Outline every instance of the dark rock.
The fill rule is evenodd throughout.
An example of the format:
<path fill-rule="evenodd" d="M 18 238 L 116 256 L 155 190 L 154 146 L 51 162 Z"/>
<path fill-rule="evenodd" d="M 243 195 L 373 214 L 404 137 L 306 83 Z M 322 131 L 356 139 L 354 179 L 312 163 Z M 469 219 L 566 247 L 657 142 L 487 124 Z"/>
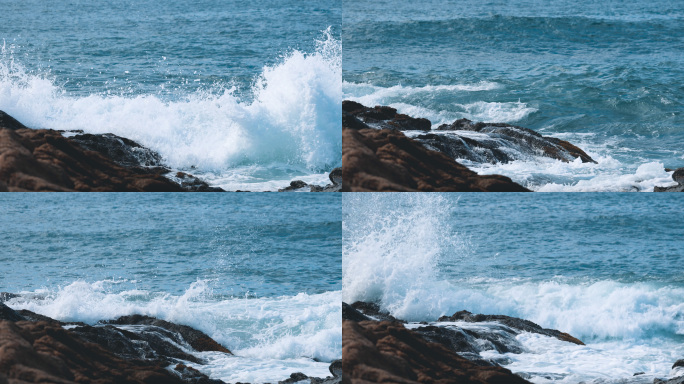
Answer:
<path fill-rule="evenodd" d="M 674 378 L 670 379 L 657 379 L 659 378 L 654 379 L 653 383 L 656 384 L 684 384 L 684 376 Z"/>
<path fill-rule="evenodd" d="M 370 320 L 370 318 L 366 316 L 359 311 L 355 309 L 349 304 L 342 302 L 342 320 L 359 321 Z"/>
<path fill-rule="evenodd" d="M 304 380 L 308 380 L 309 378 L 308 376 L 300 372 L 295 372 L 297 373 L 292 373 L 288 379 L 281 381 L 277 382 L 280 384 L 289 384 L 299 382 Z"/>
<path fill-rule="evenodd" d="M 5 111 L 0 111 L 0 127 L 3 127 L 12 130 L 22 129 L 27 127 L 22 124 L 11 116 L 4 112 Z"/>
<path fill-rule="evenodd" d="M 45 322 L 32 322 L 22 321 L 16 322 L 0 321 L 0 370 L 12 383 L 87 383 L 110 384 L 120 383 L 143 384 L 182 383 L 181 379 L 165 369 L 165 364 L 147 360 L 124 360 L 96 344 L 85 341 L 76 335 L 58 325 Z"/>
<path fill-rule="evenodd" d="M 676 368 L 677 367 L 684 367 L 684 359 L 679 359 L 681 360 L 678 360 L 673 364 L 672 369 Z"/>
<path fill-rule="evenodd" d="M 93 327 L 85 325 L 70 330 L 84 339 L 100 345 L 106 349 L 126 359 L 154 359 L 171 363 L 183 360 L 200 364 L 204 362 L 192 355 L 185 353 L 178 345 L 184 344 L 184 340 L 175 333 L 162 328 L 148 325 L 134 332 L 109 325 Z"/>
<path fill-rule="evenodd" d="M 481 163 L 505 163 L 515 160 L 543 156 L 567 162 L 579 158 L 584 162 L 596 163 L 591 157 L 578 147 L 566 141 L 551 137 L 546 137 L 528 128 L 501 123 L 474 123 L 467 119 L 460 119 L 449 125 L 444 124 L 435 129 L 441 134 L 422 135 L 415 138 L 427 145 L 443 152 L 454 158 L 459 158 Z M 471 131 L 485 134 L 485 138 L 473 138 L 463 134 L 458 131 Z"/>
<path fill-rule="evenodd" d="M 678 183 L 677 185 L 668 187 L 657 187 L 659 186 L 654 187 L 654 192 L 684 192 L 684 167 L 674 170 L 672 177 L 674 181 Z"/>
<path fill-rule="evenodd" d="M 382 321 L 400 322 L 405 323 L 405 321 L 396 319 L 396 318 L 389 314 L 389 312 L 385 311 L 380 308 L 379 304 L 367 302 L 358 301 L 351 304 L 352 308 L 362 313 L 366 316 L 370 316 L 373 320 Z"/>
<path fill-rule="evenodd" d="M 284 188 L 279 189 L 278 192 L 292 192 L 301 190 L 304 188 L 308 188 L 310 192 L 340 192 L 342 189 L 342 169 L 343 168 L 339 167 L 332 170 L 329 175 L 329 179 L 331 180 L 331 184 L 325 186 L 311 185 L 301 180 L 297 180 L 291 181 L 289 186 Z"/>
<path fill-rule="evenodd" d="M 175 176 L 179 181 L 182 188 L 187 191 L 192 192 L 224 192 L 226 191 L 219 187 L 212 187 L 204 181 L 190 174 L 183 172 L 177 172 Z"/>
<path fill-rule="evenodd" d="M 578 339 L 566 333 L 552 329 L 546 329 L 530 321 L 513 317 L 502 315 L 493 315 L 473 314 L 466 310 L 460 311 L 451 316 L 442 316 L 437 320 L 441 322 L 448 321 L 461 321 L 477 323 L 478 322 L 489 322 L 494 321 L 505 325 L 513 329 L 520 331 L 542 334 L 548 336 L 558 338 L 558 339 L 580 345 L 584 345 L 584 343 Z"/>
<path fill-rule="evenodd" d="M 334 377 L 342 377 L 343 373 L 343 366 L 342 359 L 337 359 L 339 360 L 334 360 L 331 364 L 330 363 L 329 370 L 333 376 Z"/>
<path fill-rule="evenodd" d="M 196 384 L 221 384 L 225 382 L 217 379 L 211 379 L 206 375 L 202 373 L 196 369 L 185 365 L 179 362 L 173 369 L 180 375 L 182 379 L 185 383 Z"/>
<path fill-rule="evenodd" d="M 116 163 L 125 167 L 158 167 L 163 166 L 162 158 L 159 154 L 129 139 L 118 136 L 110 133 L 104 134 L 82 134 L 70 137 L 71 141 L 79 144 L 82 148 L 100 153 L 105 157 L 111 159 Z"/>
<path fill-rule="evenodd" d="M 446 192 L 450 191 L 477 192 L 489 191 L 504 192 L 522 192 L 528 190 L 503 175 L 479 175 L 442 153 L 428 149 L 421 143 L 405 136 L 402 132 L 386 129 L 367 129 L 355 130 L 343 128 L 343 164 L 342 171 L 344 182 L 342 190 L 346 192 L 379 191 L 435 191 Z"/>
<path fill-rule="evenodd" d="M 400 323 L 384 321 L 366 321 L 358 322 L 343 320 L 343 367 L 345 383 L 400 383 L 404 384 L 423 383 L 443 384 L 498 383 L 518 384 L 528 382 L 504 368 L 496 366 L 481 366 L 462 357 L 439 344 L 428 342 L 415 332 L 408 330 Z"/>
<path fill-rule="evenodd" d="M 122 316 L 115 320 L 101 322 L 104 324 L 123 325 L 149 325 L 157 327 L 180 334 L 183 339 L 194 349 L 199 352 L 208 351 L 215 351 L 227 353 L 231 353 L 228 349 L 224 347 L 203 332 L 194 329 L 188 326 L 176 324 L 144 315 L 132 315 L 128 316 Z"/>
<path fill-rule="evenodd" d="M 25 320 L 25 318 L 15 311 L 1 302 L 0 303 L 0 320 L 12 321 L 13 322 Z"/>
<path fill-rule="evenodd" d="M 467 119 L 460 119 L 450 124 L 442 124 L 429 134 L 415 136 L 416 140 L 422 143 L 430 149 L 441 152 L 454 159 L 464 159 L 480 163 L 506 163 L 514 160 L 525 159 L 537 156 L 544 156 L 567 162 L 579 158 L 584 162 L 596 162 L 582 150 L 569 142 L 555 138 L 544 136 L 530 129 L 503 123 L 475 123 Z M 343 127 L 358 130 L 366 128 L 406 130 L 431 132 L 431 122 L 426 119 L 412 117 L 397 113 L 395 108 L 380 106 L 369 108 L 349 100 L 343 102 Z M 463 131 L 470 131 L 482 133 L 481 137 L 474 138 L 464 134 Z"/>
<path fill-rule="evenodd" d="M 291 192 L 302 189 L 303 188 L 310 187 L 307 183 L 301 180 L 293 180 L 295 181 L 291 181 L 289 186 L 285 188 L 279 189 L 278 192 Z"/>
<path fill-rule="evenodd" d="M 406 130 L 412 130 L 429 131 L 431 128 L 431 123 L 428 119 L 420 118 L 416 118 L 403 114 L 398 114 L 396 109 L 388 106 L 377 106 L 373 108 L 368 108 L 356 102 L 345 100 L 343 103 L 343 127 L 353 129 L 363 129 L 369 127 L 381 129 L 385 128 L 403 131 Z"/>

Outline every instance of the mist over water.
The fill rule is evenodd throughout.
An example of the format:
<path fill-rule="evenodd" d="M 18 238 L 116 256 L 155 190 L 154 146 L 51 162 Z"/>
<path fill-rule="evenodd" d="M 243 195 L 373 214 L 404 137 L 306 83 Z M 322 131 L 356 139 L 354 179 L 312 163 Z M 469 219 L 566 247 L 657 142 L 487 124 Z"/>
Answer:
<path fill-rule="evenodd" d="M 507 367 L 513 371 L 533 374 L 535 382 L 547 382 L 546 373 L 558 374 L 552 382 L 618 382 L 640 372 L 647 373 L 640 382 L 652 382 L 654 377 L 668 377 L 673 363 L 684 353 L 681 344 L 684 334 L 684 280 L 673 268 L 683 257 L 676 244 L 682 226 L 673 219 L 676 212 L 684 212 L 684 206 L 674 197 L 588 194 L 565 196 L 554 194 L 542 197 L 513 194 L 496 195 L 496 199 L 478 194 L 377 194 L 343 196 L 343 300 L 350 303 L 359 300 L 376 302 L 396 317 L 410 321 L 436 321 L 438 317 L 465 310 L 475 313 L 508 315 L 530 320 L 542 326 L 567 332 L 585 342 L 585 347 L 565 345 L 554 339 L 528 334 L 517 336 L 527 352 L 520 355 L 506 354 L 513 362 Z M 487 357 L 495 357 L 496 352 L 487 352 Z"/>

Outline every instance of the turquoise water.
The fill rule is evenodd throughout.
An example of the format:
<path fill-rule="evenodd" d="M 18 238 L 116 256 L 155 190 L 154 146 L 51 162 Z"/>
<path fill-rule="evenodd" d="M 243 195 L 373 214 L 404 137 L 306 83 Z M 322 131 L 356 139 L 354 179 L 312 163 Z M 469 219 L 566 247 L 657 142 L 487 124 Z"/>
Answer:
<path fill-rule="evenodd" d="M 0 108 L 32 128 L 79 129 L 93 133 L 111 132 L 137 141 L 159 152 L 170 167 L 195 173 L 207 179 L 211 184 L 234 190 L 273 190 L 287 185 L 294 177 L 317 183 L 327 183 L 326 173 L 340 164 L 341 150 L 340 118 L 341 79 L 341 3 L 337 1 L 286 2 L 269 0 L 249 2 L 206 0 L 200 1 L 174 0 L 162 3 L 151 1 L 43 3 L 39 1 L 3 2 L 0 8 Z"/>
<path fill-rule="evenodd" d="M 478 172 L 505 174 L 535 190 L 625 191 L 651 190 L 654 185 L 669 182 L 663 167 L 676 168 L 684 164 L 684 121 L 682 117 L 684 62 L 684 7 L 683 3 L 663 1 L 598 2 L 585 0 L 544 2 L 532 0 L 510 1 L 455 1 L 437 2 L 379 1 L 372 4 L 356 1 L 345 2 L 343 37 L 344 45 L 343 96 L 370 105 L 392 105 L 402 112 L 431 119 L 434 126 L 464 117 L 477 121 L 510 123 L 534 129 L 540 133 L 568 140 L 585 149 L 599 164 L 565 164 L 538 158 L 502 165 L 467 163 Z"/>
<path fill-rule="evenodd" d="M 237 357 L 209 353 L 202 356 L 209 364 L 196 367 L 213 377 L 228 381 L 271 382 L 289 377 L 290 373 L 300 371 L 314 376 L 327 377 L 329 361 L 341 358 L 341 324 L 340 301 L 341 279 L 341 194 L 252 194 L 11 194 L 0 196 L 0 262 L 4 266 L 0 278 L 0 290 L 22 294 L 6 303 L 16 309 L 28 309 L 60 320 L 92 323 L 129 314 L 144 314 L 195 327 L 205 332 L 234 352 Z"/>
<path fill-rule="evenodd" d="M 440 316 L 466 310 L 476 313 L 509 315 L 530 320 L 542 326 L 567 332 L 585 342 L 587 346 L 566 345 L 554 339 L 523 334 L 517 338 L 527 352 L 520 355 L 506 353 L 511 371 L 532 374 L 534 383 L 607 383 L 652 383 L 654 378 L 682 375 L 669 369 L 684 353 L 684 278 L 677 267 L 684 259 L 680 241 L 684 226 L 679 219 L 684 212 L 684 203 L 674 194 L 547 194 L 400 194 L 344 194 L 343 203 L 343 301 L 350 302 L 361 300 L 378 302 L 395 316 L 411 321 L 434 321 Z M 633 377 L 635 372 L 646 372 L 645 376 Z M 497 358 L 492 351 L 487 358 Z"/>

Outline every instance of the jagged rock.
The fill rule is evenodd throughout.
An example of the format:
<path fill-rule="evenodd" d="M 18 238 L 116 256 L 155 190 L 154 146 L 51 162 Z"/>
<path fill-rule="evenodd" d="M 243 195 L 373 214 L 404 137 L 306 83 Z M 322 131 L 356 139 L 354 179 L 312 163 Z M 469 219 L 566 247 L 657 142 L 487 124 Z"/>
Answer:
<path fill-rule="evenodd" d="M 504 192 L 522 192 L 528 190 L 503 175 L 479 175 L 442 153 L 428 149 L 420 143 L 405 136 L 402 132 L 386 129 L 366 129 L 356 130 L 343 128 L 343 164 L 342 171 L 344 182 L 342 190 L 347 192 L 378 191 L 435 191 L 446 192 L 450 191 L 475 192 L 491 191 Z"/>
<path fill-rule="evenodd" d="M 654 192 L 684 192 L 684 167 L 674 170 L 672 177 L 674 181 L 678 183 L 677 185 L 668 187 L 657 187 L 659 186 L 654 187 Z"/>
<path fill-rule="evenodd" d="M 673 364 L 672 369 L 676 368 L 677 367 L 684 367 L 684 359 L 679 359 L 681 360 L 678 360 Z"/>
<path fill-rule="evenodd" d="M 516 330 L 541 334 L 580 345 L 585 345 L 582 341 L 566 333 L 552 329 L 546 329 L 530 321 L 513 317 L 502 315 L 493 315 L 473 314 L 466 310 L 460 311 L 451 316 L 443 316 L 438 319 L 439 322 L 443 322 L 447 321 L 451 322 L 456 321 L 462 321 L 475 323 L 480 322 L 487 322 L 494 321 L 505 325 Z"/>
<path fill-rule="evenodd" d="M 183 339 L 174 333 L 159 327 L 149 326 L 134 332 L 109 325 L 93 327 L 85 325 L 70 330 L 84 339 L 97 344 L 123 358 L 130 359 L 154 359 L 172 362 L 183 360 L 200 364 L 204 363 L 200 359 L 185 352 L 174 344 L 183 344 Z"/>
<path fill-rule="evenodd" d="M 112 384 L 119 383 L 143 384 L 182 383 L 179 378 L 165 369 L 165 365 L 156 361 L 124 360 L 96 344 L 88 342 L 58 325 L 45 322 L 34 322 L 22 321 L 16 322 L 0 321 L 0 370 L 12 383 L 59 383 L 63 384 L 84 383 Z"/>
<path fill-rule="evenodd" d="M 684 384 L 684 376 L 674 378 L 670 379 L 660 379 L 658 378 L 654 379 L 653 383 L 656 384 Z"/>
<path fill-rule="evenodd" d="M 125 325 L 149 325 L 157 327 L 180 334 L 185 341 L 194 349 L 200 352 L 207 351 L 215 351 L 227 353 L 231 353 L 228 349 L 224 347 L 203 332 L 192 328 L 188 326 L 176 324 L 163 320 L 148 316 L 140 315 L 131 315 L 129 316 L 123 316 L 111 321 L 103 321 L 102 324 Z"/>
<path fill-rule="evenodd" d="M 399 383 L 403 384 L 424 383 L 440 384 L 501 383 L 515 384 L 528 382 L 504 368 L 496 366 L 480 366 L 460 356 L 439 344 L 428 342 L 415 332 L 408 330 L 400 323 L 385 321 L 367 321 L 357 322 L 345 320 L 343 324 L 343 357 L 344 383 Z"/>
<path fill-rule="evenodd" d="M 567 162 L 580 158 L 582 162 L 597 163 L 591 157 L 582 150 L 569 142 L 555 138 L 543 136 L 537 132 L 527 128 L 501 123 L 488 123 L 480 122 L 474 123 L 467 119 L 460 119 L 449 125 L 445 124 L 438 126 L 435 131 L 440 131 L 440 134 L 421 135 L 415 138 L 420 141 L 448 154 L 453 158 L 461 158 L 481 163 L 505 163 L 525 157 L 543 156 Z M 481 137 L 470 137 L 464 134 L 463 131 L 477 132 L 483 134 Z"/>

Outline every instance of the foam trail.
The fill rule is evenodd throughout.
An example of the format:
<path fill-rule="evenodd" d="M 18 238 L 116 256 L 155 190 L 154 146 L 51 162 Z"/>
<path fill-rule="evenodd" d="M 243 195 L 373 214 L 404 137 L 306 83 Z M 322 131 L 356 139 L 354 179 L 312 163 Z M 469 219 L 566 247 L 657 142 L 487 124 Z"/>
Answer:
<path fill-rule="evenodd" d="M 17 62 L 9 49 L 3 49 L 0 64 L 0 108 L 32 128 L 50 128 L 67 130 L 80 129 L 90 133 L 110 132 L 136 141 L 159 152 L 171 168 L 182 169 L 197 167 L 203 172 L 213 172 L 219 175 L 227 169 L 248 165 L 296 168 L 305 174 L 326 172 L 341 163 L 341 44 L 327 29 L 314 52 L 306 53 L 295 50 L 284 56 L 280 63 L 265 67 L 252 88 L 253 100 L 249 101 L 240 99 L 233 88 L 223 88 L 216 91 L 202 91 L 180 96 L 178 101 L 166 101 L 156 95 L 115 96 L 94 94 L 84 97 L 72 96 L 58 86 L 55 79 L 29 73 Z"/>
<path fill-rule="evenodd" d="M 328 366 L 330 361 L 341 358 L 341 312 L 339 291 L 316 294 L 301 293 L 297 295 L 268 298 L 215 297 L 207 281 L 200 280 L 189 287 L 184 294 L 178 296 L 139 290 L 117 291 L 118 282 L 100 281 L 92 283 L 77 281 L 55 290 L 42 289 L 34 292 L 23 292 L 21 297 L 8 301 L 7 305 L 15 309 L 27 309 L 63 321 L 80 321 L 93 324 L 100 320 L 111 319 L 126 315 L 139 314 L 152 316 L 176 323 L 188 325 L 203 331 L 232 351 L 237 356 L 228 356 L 217 353 L 202 353 L 209 361 L 208 365 L 195 367 L 224 380 L 233 382 L 250 378 L 251 382 L 271 382 L 287 378 L 291 372 L 301 371 L 309 375 L 325 377 L 329 375 Z"/>

